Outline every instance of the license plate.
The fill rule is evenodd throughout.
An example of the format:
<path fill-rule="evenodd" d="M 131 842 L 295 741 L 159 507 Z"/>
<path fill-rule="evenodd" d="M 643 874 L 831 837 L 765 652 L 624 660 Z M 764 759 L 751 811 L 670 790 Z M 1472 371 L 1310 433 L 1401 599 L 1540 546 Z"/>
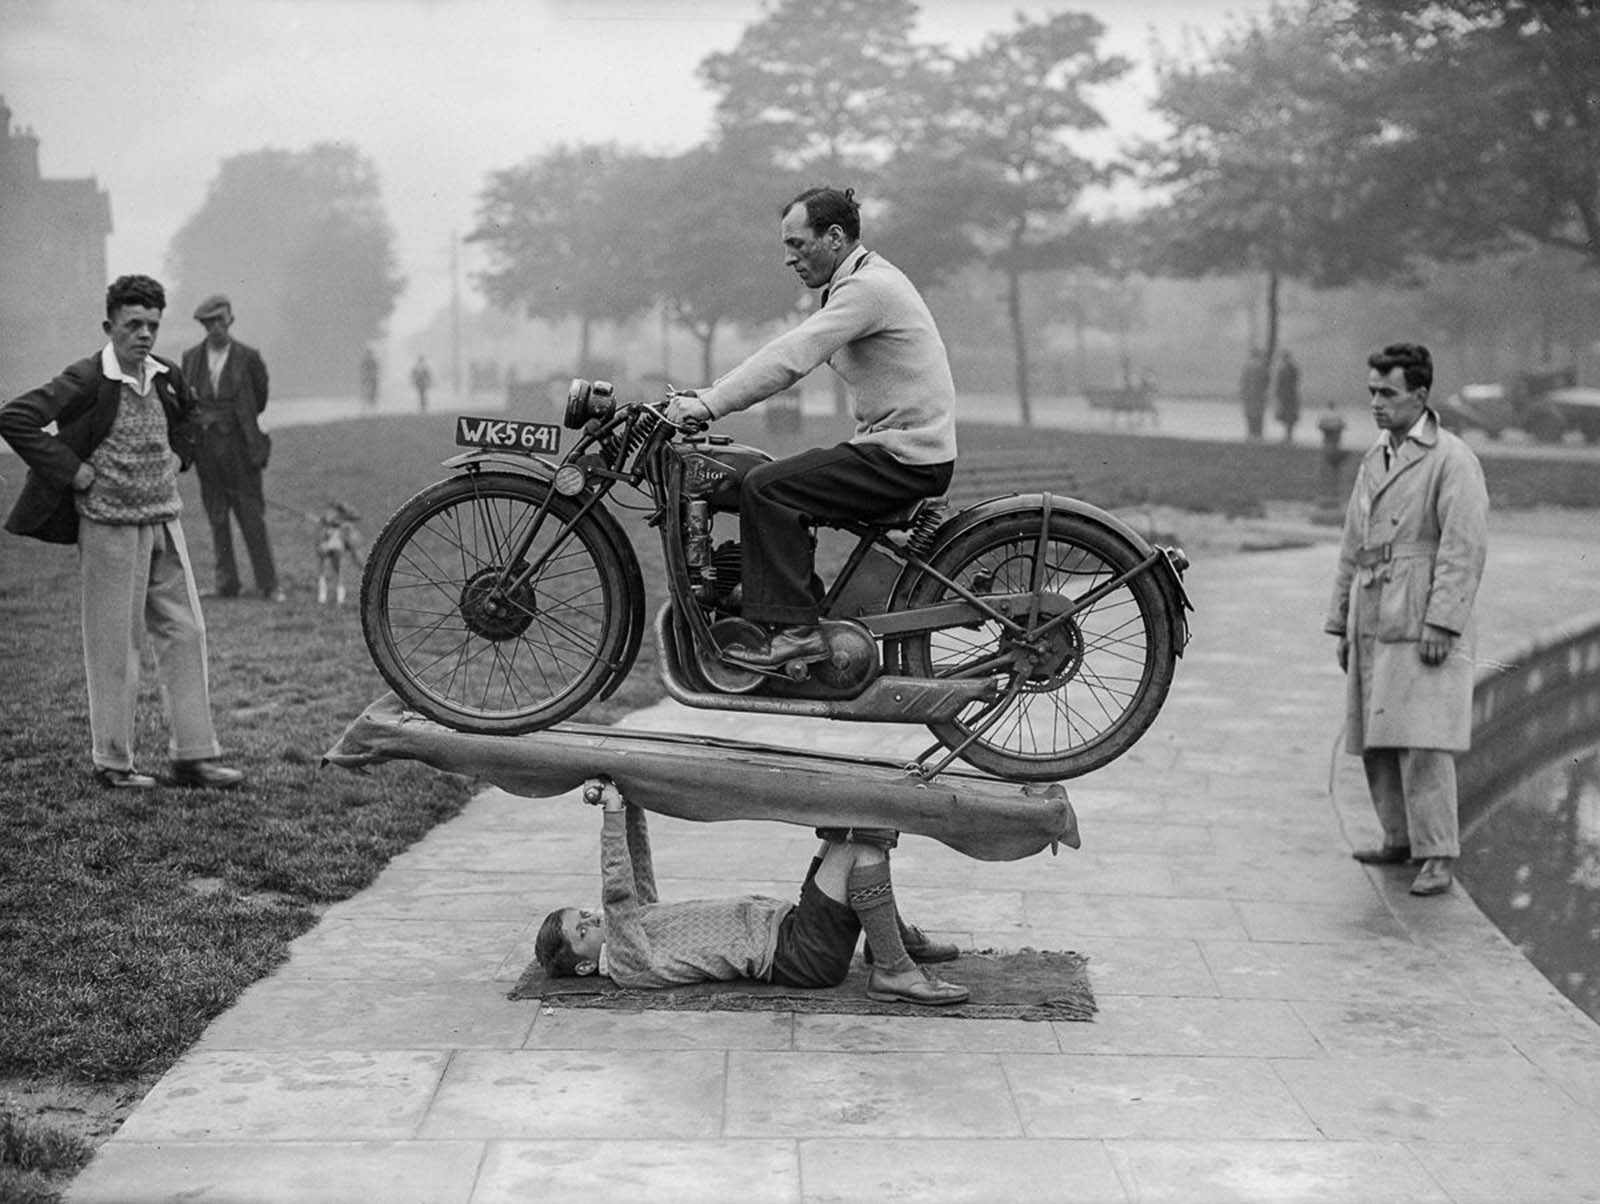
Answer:
<path fill-rule="evenodd" d="M 555 454 L 559 451 L 561 430 L 559 425 L 499 419 L 457 416 L 455 443 L 464 446 L 510 450 L 531 453 Z"/>

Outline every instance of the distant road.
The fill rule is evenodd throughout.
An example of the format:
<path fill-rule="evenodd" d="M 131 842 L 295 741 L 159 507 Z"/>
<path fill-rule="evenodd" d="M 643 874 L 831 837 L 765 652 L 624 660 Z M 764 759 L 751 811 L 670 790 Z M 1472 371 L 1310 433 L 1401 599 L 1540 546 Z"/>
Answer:
<path fill-rule="evenodd" d="M 1245 436 L 1242 414 L 1236 402 L 1168 397 L 1156 399 L 1157 418 L 1111 414 L 1091 409 L 1083 396 L 1045 396 L 1033 400 L 1035 424 L 1046 428 L 1153 435 L 1211 441 L 1244 442 Z M 263 415 L 262 425 L 267 430 L 365 417 L 417 413 L 414 396 L 382 397 L 376 409 L 367 409 L 353 396 L 273 400 Z M 1574 442 L 1545 446 L 1512 435 L 1494 442 L 1474 433 L 1468 440 L 1480 456 L 1600 461 L 1600 446 Z M 1013 424 L 1019 420 L 1015 398 L 1001 395 L 962 394 L 958 401 L 958 420 Z M 486 393 L 459 399 L 442 392 L 430 398 L 429 413 L 494 412 L 505 409 L 503 396 Z M 1347 424 L 1342 445 L 1352 449 L 1366 446 L 1377 435 L 1365 406 L 1351 405 L 1339 409 Z M 1326 411 L 1310 410 L 1296 429 L 1296 444 L 1311 447 L 1321 445 L 1316 422 Z M 816 389 L 804 401 L 806 413 L 829 413 L 831 395 Z M 1268 419 L 1268 441 L 1281 440 L 1281 428 Z M 559 421 L 553 406 L 549 415 L 518 414 L 533 420 Z M 0 450 L 10 451 L 0 440 Z"/>

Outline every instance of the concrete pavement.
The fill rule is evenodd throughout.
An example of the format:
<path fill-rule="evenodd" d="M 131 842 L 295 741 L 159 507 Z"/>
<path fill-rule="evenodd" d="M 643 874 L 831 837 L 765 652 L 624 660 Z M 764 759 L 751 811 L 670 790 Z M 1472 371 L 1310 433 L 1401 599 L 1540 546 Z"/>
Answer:
<path fill-rule="evenodd" d="M 1163 1201 L 1600 1202 L 1600 1028 L 1564 1000 L 1459 891 L 1430 901 L 1408 895 L 1409 872 L 1361 868 L 1348 850 L 1377 836 L 1354 759 L 1333 756 L 1343 697 L 1331 641 L 1319 633 L 1334 552 L 1326 541 L 1261 553 L 1199 551 L 1188 580 L 1197 605 L 1193 639 L 1161 719 L 1130 755 L 1068 788 L 1082 823 L 1083 850 L 1004 864 L 975 863 L 925 839 L 907 838 L 894 856 L 898 894 L 910 919 L 970 946 L 1073 948 L 1086 954 L 1101 1011 L 1092 1023 L 546 1009 L 504 997 L 531 956 L 536 926 L 549 908 L 597 898 L 596 815 L 573 798 L 527 801 L 490 791 L 394 861 L 370 890 L 330 910 L 277 974 L 253 987 L 159 1083 L 71 1188 L 70 1201 L 362 1201 L 485 1204 L 506 1201 Z M 1600 564 L 1589 528 L 1570 516 L 1497 515 L 1481 609 L 1486 658 L 1523 645 L 1531 631 L 1594 608 Z M 792 893 L 815 843 L 807 829 L 739 822 L 701 826 L 652 818 L 663 898 L 747 890 Z M 923 730 L 691 712 L 667 703 L 629 717 L 628 724 L 857 751 L 914 753 L 928 742 Z M 1333 533 L 1280 521 L 1263 544 L 1325 541 Z"/>

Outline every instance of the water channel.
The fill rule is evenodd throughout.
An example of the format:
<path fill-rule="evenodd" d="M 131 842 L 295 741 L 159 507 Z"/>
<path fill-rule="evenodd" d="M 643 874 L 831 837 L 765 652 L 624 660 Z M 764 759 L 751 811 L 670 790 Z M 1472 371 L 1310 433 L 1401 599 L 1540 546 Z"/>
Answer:
<path fill-rule="evenodd" d="M 1560 991 L 1600 1023 L 1600 740 L 1549 760 L 1487 800 L 1480 819 L 1464 837 L 1459 868 L 1462 882 L 1480 908 Z"/>
<path fill-rule="evenodd" d="M 1479 683 L 1475 692 L 1473 749 L 1457 761 L 1461 782 L 1462 850 L 1458 868 L 1461 880 L 1476 904 L 1554 985 L 1596 1022 L 1600 1022 L 1600 622 L 1589 620 L 1516 660 L 1508 672 Z"/>

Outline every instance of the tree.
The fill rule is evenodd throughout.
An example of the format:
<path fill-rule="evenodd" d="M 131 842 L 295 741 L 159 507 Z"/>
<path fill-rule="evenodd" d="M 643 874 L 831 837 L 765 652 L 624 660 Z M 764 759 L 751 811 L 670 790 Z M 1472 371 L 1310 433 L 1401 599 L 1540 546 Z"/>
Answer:
<path fill-rule="evenodd" d="M 779 0 L 763 19 L 747 28 L 734 50 L 711 54 L 700 64 L 699 74 L 719 96 L 715 116 L 722 137 L 741 147 L 763 147 L 771 163 L 813 175 L 816 183 L 863 187 L 922 112 L 914 83 L 927 54 L 910 40 L 918 8 L 911 0 Z"/>
<path fill-rule="evenodd" d="M 748 330 L 793 314 L 803 287 L 782 262 L 778 230 L 780 206 L 800 189 L 799 181 L 753 164 L 735 148 L 725 145 L 699 147 L 674 160 L 665 162 L 650 196 L 651 252 L 647 260 L 651 282 L 673 322 L 691 332 L 701 346 L 701 384 L 715 379 L 715 338 L 726 325 Z"/>
<path fill-rule="evenodd" d="M 715 114 L 721 143 L 730 153 L 805 177 L 805 183 L 852 187 L 865 198 L 876 187 L 882 167 L 898 144 L 919 128 L 925 111 L 918 85 L 930 53 L 910 39 L 918 10 L 913 0 L 777 0 L 763 19 L 747 27 L 735 49 L 707 56 L 698 72 L 718 96 Z M 844 413 L 849 403 L 842 379 L 834 378 L 835 409 Z"/>
<path fill-rule="evenodd" d="M 1363 170 L 1362 164 L 1381 150 L 1387 132 L 1381 115 L 1349 78 L 1354 66 L 1328 49 L 1334 31 L 1326 17 L 1274 8 L 1266 21 L 1227 34 L 1205 62 L 1158 61 L 1156 110 L 1170 121 L 1173 135 L 1138 150 L 1147 181 L 1168 193 L 1168 202 L 1147 216 L 1151 267 L 1183 276 L 1259 271 L 1266 277 L 1266 356 L 1275 354 L 1280 318 L 1280 291 L 1284 278 L 1300 279 L 1319 287 L 1404 276 L 1414 257 L 1401 232 L 1405 207 L 1396 178 Z"/>
<path fill-rule="evenodd" d="M 1445 258 L 1505 248 L 1512 239 L 1527 239 L 1582 255 L 1600 268 L 1600 41 L 1600 4 L 1595 0 L 1395 0 L 1382 4 L 1325 0 L 1317 7 L 1330 13 L 1330 51 L 1353 64 L 1351 86 L 1382 111 L 1385 137 L 1367 159 L 1372 178 L 1398 177 L 1405 182 L 1409 242 Z"/>
<path fill-rule="evenodd" d="M 1015 30 L 990 37 L 969 56 L 948 62 L 939 85 L 929 88 L 929 111 L 938 117 L 928 133 L 930 154 L 946 167 L 964 212 L 954 217 L 970 231 L 986 262 L 1003 275 L 1022 422 L 1031 423 L 1030 385 L 1022 284 L 1025 273 L 1092 262 L 1098 254 L 1091 228 L 1071 215 L 1086 186 L 1107 179 L 1107 172 L 1073 150 L 1069 135 L 1103 126 L 1103 117 L 1087 98 L 1090 88 L 1117 80 L 1129 67 L 1120 56 L 1102 57 L 1097 46 L 1105 29 L 1096 19 L 1085 14 L 1062 13 L 1034 23 L 1019 15 Z"/>
<path fill-rule="evenodd" d="M 349 145 L 324 143 L 300 152 L 264 149 L 224 159 L 200 209 L 183 224 L 169 248 L 165 269 L 174 282 L 172 310 L 186 315 L 202 295 L 219 290 L 228 294 L 248 340 L 264 347 L 277 394 L 348 392 L 360 349 L 379 336 L 405 283 L 395 269 L 392 230 L 381 201 L 377 173 L 371 161 Z"/>
<path fill-rule="evenodd" d="M 579 326 L 578 371 L 585 372 L 592 359 L 592 326 L 598 322 L 623 322 L 649 307 L 653 299 L 651 275 L 643 266 L 648 250 L 649 196 L 651 181 L 659 176 L 660 162 L 610 146 L 585 144 L 561 147 L 517 167 L 492 172 L 481 195 L 477 224 L 467 238 L 484 246 L 489 267 L 475 277 L 492 304 L 508 310 L 520 307 L 530 317 L 551 321 L 576 318 Z"/>

